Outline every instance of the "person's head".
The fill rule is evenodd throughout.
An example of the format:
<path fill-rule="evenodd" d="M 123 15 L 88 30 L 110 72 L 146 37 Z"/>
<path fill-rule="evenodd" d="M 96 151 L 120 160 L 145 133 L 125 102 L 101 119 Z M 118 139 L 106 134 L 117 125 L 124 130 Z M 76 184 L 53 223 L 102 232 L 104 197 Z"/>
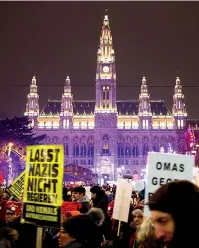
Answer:
<path fill-rule="evenodd" d="M 12 248 L 18 239 L 18 233 L 15 229 L 8 227 L 4 227 L 0 229 L 0 241 L 4 242 L 5 248 Z"/>
<path fill-rule="evenodd" d="M 85 196 L 86 191 L 84 187 L 80 186 L 81 187 L 75 187 L 72 191 L 72 199 L 73 201 L 77 201 L 81 198 Z"/>
<path fill-rule="evenodd" d="M 136 239 L 139 244 L 139 248 L 159 248 L 163 247 L 161 245 L 156 238 L 155 232 L 155 228 L 153 219 L 149 217 L 148 217 L 146 218 L 145 218 L 140 226 L 137 230 L 136 237 L 138 239 Z"/>
<path fill-rule="evenodd" d="M 58 237 L 59 247 L 64 247 L 71 243 L 75 241 L 79 243 L 83 244 L 86 242 L 91 242 L 92 239 L 94 235 L 94 231 L 96 231 L 95 227 L 97 227 L 101 226 L 104 221 L 104 215 L 101 209 L 92 209 L 86 214 L 75 216 L 69 218 L 64 221 L 61 228 L 59 234 L 58 232 Z"/>
<path fill-rule="evenodd" d="M 133 222 L 136 227 L 140 226 L 142 224 L 143 220 L 143 210 L 141 209 L 135 209 L 135 211 L 134 209 L 132 213 L 133 217 Z"/>
<path fill-rule="evenodd" d="M 191 228 L 199 221 L 199 215 L 198 211 L 199 207 L 199 188 L 190 182 L 188 181 L 176 181 L 168 184 L 164 185 L 157 190 L 149 199 L 148 203 L 155 225 L 156 234 L 156 238 L 165 242 L 173 245 L 173 243 L 175 247 L 184 247 L 184 245 L 194 240 L 194 232 L 196 231 Z M 193 218 L 189 215 L 193 213 Z"/>
<path fill-rule="evenodd" d="M 93 186 L 90 190 L 91 194 L 91 198 L 94 199 L 97 197 L 98 197 L 98 196 L 101 192 L 102 191 L 100 187 L 96 185 L 97 186 Z"/>

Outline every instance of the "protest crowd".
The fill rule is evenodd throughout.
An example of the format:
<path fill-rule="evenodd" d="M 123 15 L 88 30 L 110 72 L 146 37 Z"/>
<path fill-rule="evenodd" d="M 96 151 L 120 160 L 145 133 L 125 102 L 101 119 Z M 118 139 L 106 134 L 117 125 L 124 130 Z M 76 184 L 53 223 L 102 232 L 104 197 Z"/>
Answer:
<path fill-rule="evenodd" d="M 61 247 L 72 248 L 97 248 L 101 247 L 114 248 L 171 248 L 198 247 L 197 224 L 199 220 L 199 188 L 190 182 L 181 180 L 182 181 L 171 182 L 162 186 L 150 197 L 148 202 L 146 203 L 151 211 L 151 217 L 144 217 L 144 199 L 145 189 L 139 192 L 133 191 L 130 203 L 128 222 L 120 222 L 112 218 L 114 204 L 115 194 L 117 187 L 108 185 L 104 186 L 95 185 L 90 187 L 90 198 L 87 194 L 85 187 L 77 185 L 63 187 L 62 222 L 60 229 L 44 227 L 42 237 L 42 248 L 49 248 Z M 31 223 L 20 223 L 23 198 L 20 202 L 13 199 L 6 192 L 1 189 L 0 219 L 1 223 L 0 236 L 0 242 L 3 243 L 5 248 L 31 247 L 36 247 L 36 233 L 37 227 Z"/>

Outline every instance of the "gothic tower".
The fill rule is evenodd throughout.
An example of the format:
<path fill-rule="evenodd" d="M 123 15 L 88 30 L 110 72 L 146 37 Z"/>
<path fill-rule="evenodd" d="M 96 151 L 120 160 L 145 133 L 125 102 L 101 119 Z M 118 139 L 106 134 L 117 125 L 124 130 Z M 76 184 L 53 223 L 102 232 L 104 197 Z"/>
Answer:
<path fill-rule="evenodd" d="M 39 115 L 39 96 L 37 92 L 37 89 L 36 78 L 37 77 L 33 76 L 32 81 L 30 87 L 30 91 L 28 95 L 27 94 L 27 99 L 26 110 L 25 115 L 29 117 L 32 121 L 32 126 L 36 127 L 37 125 L 37 118 Z"/>
<path fill-rule="evenodd" d="M 109 23 L 109 19 L 107 13 L 104 17 L 102 29 L 100 39 L 100 43 L 97 55 L 96 83 L 96 94 L 95 117 L 95 159 L 95 165 L 97 170 L 100 171 L 101 178 L 105 177 L 110 180 L 114 180 L 117 163 L 117 117 L 116 94 L 116 80 L 115 57 L 115 53 L 113 47 L 113 43 L 112 36 Z"/>
<path fill-rule="evenodd" d="M 173 101 L 173 105 L 172 112 L 175 119 L 175 124 L 177 129 L 183 129 L 185 126 L 185 122 L 187 115 L 186 108 L 185 104 L 184 95 L 182 92 L 182 86 L 180 82 L 180 78 L 178 76 L 176 79 L 176 84 L 174 90 Z"/>
<path fill-rule="evenodd" d="M 97 59 L 96 82 L 96 103 L 95 112 L 104 112 L 108 113 L 112 112 L 116 112 L 117 108 L 116 107 L 116 80 L 115 57 L 115 53 L 113 48 L 113 44 L 111 32 L 110 28 L 109 23 L 108 15 L 105 15 L 101 34 L 100 39 L 100 45 L 97 54 Z"/>
<path fill-rule="evenodd" d="M 64 129 L 68 129 L 72 127 L 72 123 L 73 107 L 72 103 L 73 99 L 73 97 L 71 93 L 71 90 L 70 79 L 68 75 L 65 82 L 64 91 L 64 93 L 62 95 L 61 109 L 60 116 L 60 126 Z"/>
<path fill-rule="evenodd" d="M 144 76 L 142 79 L 141 92 L 141 94 L 139 96 L 139 108 L 138 112 L 140 123 L 140 128 L 145 129 L 150 129 L 152 126 L 152 115 L 151 111 L 150 96 L 148 92 L 148 87 L 146 82 L 146 78 Z"/>

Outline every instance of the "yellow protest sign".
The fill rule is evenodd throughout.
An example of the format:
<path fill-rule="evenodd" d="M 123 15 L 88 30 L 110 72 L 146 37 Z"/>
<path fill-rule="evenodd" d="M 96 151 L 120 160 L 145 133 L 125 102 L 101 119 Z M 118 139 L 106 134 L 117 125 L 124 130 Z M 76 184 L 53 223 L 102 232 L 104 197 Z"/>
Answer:
<path fill-rule="evenodd" d="M 14 196 L 14 198 L 18 199 L 16 200 L 21 200 L 22 191 L 24 186 L 25 171 L 23 171 L 12 183 L 7 189 L 6 191 L 10 194 Z"/>
<path fill-rule="evenodd" d="M 29 222 L 33 222 L 40 226 L 56 227 L 60 227 L 60 213 L 62 201 L 62 188 L 63 184 L 64 164 L 64 152 L 63 145 L 41 145 L 37 146 L 28 146 L 27 149 L 24 188 L 23 210 L 22 219 Z"/>

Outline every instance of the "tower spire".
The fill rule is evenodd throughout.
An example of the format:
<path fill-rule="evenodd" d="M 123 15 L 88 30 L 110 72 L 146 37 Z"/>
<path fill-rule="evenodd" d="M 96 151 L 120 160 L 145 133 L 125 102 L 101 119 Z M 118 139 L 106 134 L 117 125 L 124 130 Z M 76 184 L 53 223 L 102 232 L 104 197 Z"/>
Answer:
<path fill-rule="evenodd" d="M 105 10 L 105 14 L 103 22 L 101 34 L 100 39 L 100 43 L 98 51 L 98 58 L 100 61 L 101 62 L 110 62 L 115 61 L 115 55 L 113 47 L 113 43 L 112 36 L 110 28 L 108 13 L 106 12 L 109 10 Z"/>
<path fill-rule="evenodd" d="M 173 102 L 173 106 L 172 111 L 174 116 L 176 120 L 176 126 L 179 128 L 183 128 L 184 126 L 184 117 L 187 116 L 185 103 L 183 91 L 182 93 L 182 87 L 181 82 L 179 76 L 177 76 L 176 79 L 176 81 L 174 89 Z"/>
<path fill-rule="evenodd" d="M 114 112 L 117 110 L 116 103 L 116 80 L 115 57 L 115 53 L 113 47 L 113 43 L 112 36 L 109 23 L 109 18 L 106 9 L 105 14 L 103 21 L 101 33 L 100 37 L 100 41 L 99 48 L 97 54 L 97 59 L 96 82 L 96 107 L 95 111 L 110 112 Z"/>
<path fill-rule="evenodd" d="M 65 80 L 64 91 L 62 95 L 61 109 L 60 116 L 60 126 L 65 129 L 67 128 L 67 129 L 71 127 L 72 123 L 73 105 L 72 106 L 73 97 L 71 92 L 71 88 L 70 79 L 68 75 Z"/>
<path fill-rule="evenodd" d="M 147 129 L 151 127 L 151 111 L 150 96 L 148 92 L 148 88 L 147 83 L 145 76 L 143 76 L 142 81 L 141 90 L 141 94 L 139 96 L 139 113 L 138 113 L 140 120 L 140 127 L 144 128 L 142 129 Z"/>
<path fill-rule="evenodd" d="M 30 87 L 30 91 L 27 97 L 26 112 L 24 114 L 29 117 L 32 121 L 32 126 L 36 125 L 35 124 L 36 118 L 38 117 L 39 113 L 39 96 L 37 92 L 36 76 L 34 75 L 32 79 Z"/>

